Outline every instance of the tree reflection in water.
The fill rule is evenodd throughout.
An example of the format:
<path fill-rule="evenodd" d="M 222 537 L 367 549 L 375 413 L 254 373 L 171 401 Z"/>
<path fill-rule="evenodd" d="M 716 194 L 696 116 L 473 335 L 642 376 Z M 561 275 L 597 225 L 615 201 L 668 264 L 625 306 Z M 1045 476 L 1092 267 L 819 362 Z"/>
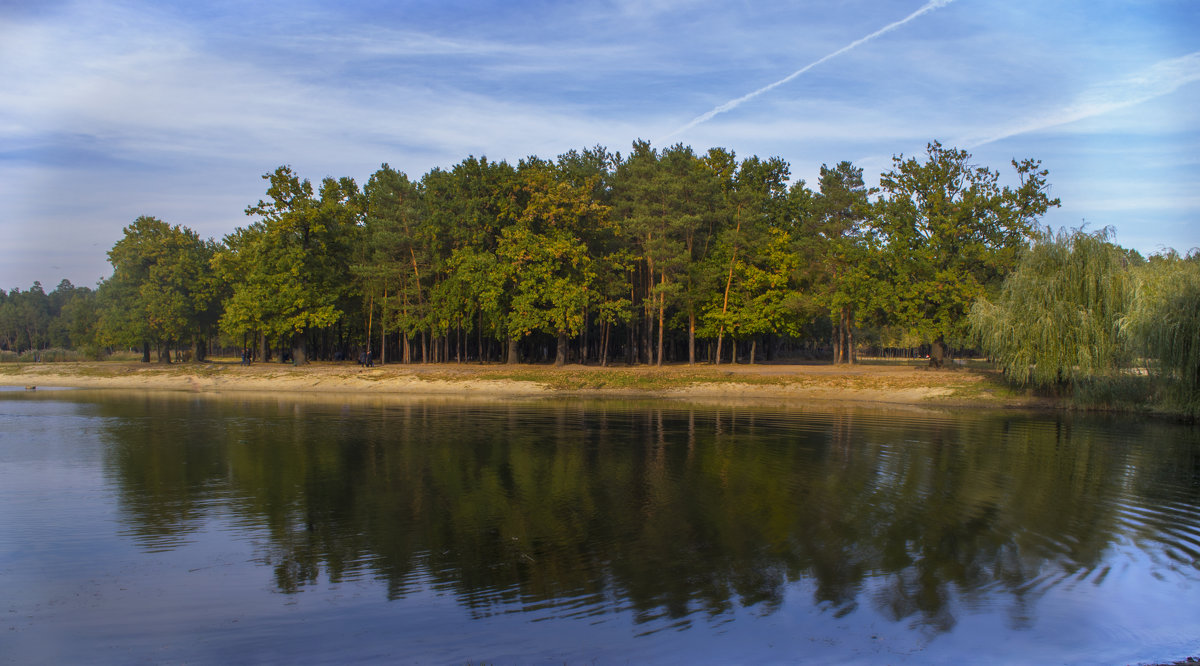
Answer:
<path fill-rule="evenodd" d="M 651 630 L 684 626 L 701 616 L 720 623 L 737 606 L 772 614 L 805 582 L 814 605 L 840 618 L 868 603 L 884 616 L 934 634 L 954 628 L 958 613 L 1002 602 L 1015 629 L 1032 623 L 1039 595 L 1067 580 L 1103 581 L 1118 544 L 1131 541 L 1162 565 L 1196 578 L 1200 460 L 1194 431 L 1157 423 L 1089 419 L 1079 428 L 1070 417 L 871 410 L 795 411 L 653 403 L 577 402 L 490 405 L 448 402 L 367 402 L 351 404 L 164 397 L 160 395 L 106 403 L 109 475 L 120 491 L 121 510 L 129 530 L 147 549 L 171 548 L 218 509 L 270 534 L 260 559 L 273 568 L 277 589 L 292 594 L 321 579 L 379 578 L 393 600 L 427 587 L 452 593 L 474 618 L 510 611 L 581 617 L 626 608 Z"/>

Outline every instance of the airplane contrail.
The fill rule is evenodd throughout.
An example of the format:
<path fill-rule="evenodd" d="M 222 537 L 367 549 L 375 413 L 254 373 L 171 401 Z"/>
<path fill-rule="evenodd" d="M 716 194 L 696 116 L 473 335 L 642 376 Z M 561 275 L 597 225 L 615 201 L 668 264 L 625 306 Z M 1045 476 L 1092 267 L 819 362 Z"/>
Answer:
<path fill-rule="evenodd" d="M 953 0 L 931 0 L 909 15 L 845 46 L 819 59 L 781 79 L 738 98 L 728 101 L 701 115 L 668 134 L 666 138 L 682 133 L 722 113 L 729 111 L 762 94 L 787 83 L 816 67 L 863 44 L 887 33 L 929 12 L 950 4 Z"/>
<path fill-rule="evenodd" d="M 1200 80 L 1200 50 L 1176 58 L 1166 59 L 1123 79 L 1111 81 L 1106 84 L 1092 88 L 1070 105 L 1052 112 L 1028 118 L 1019 123 L 994 130 L 989 134 L 962 140 L 967 148 L 971 149 L 1018 135 L 1042 130 L 1086 119 L 1133 106 L 1171 93 L 1186 85 Z"/>

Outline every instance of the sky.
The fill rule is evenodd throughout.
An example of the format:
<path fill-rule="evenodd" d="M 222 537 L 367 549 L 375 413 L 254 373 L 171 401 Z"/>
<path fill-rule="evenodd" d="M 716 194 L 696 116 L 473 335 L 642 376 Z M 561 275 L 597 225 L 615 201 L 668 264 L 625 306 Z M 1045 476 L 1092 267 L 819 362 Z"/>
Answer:
<path fill-rule="evenodd" d="M 1049 227 L 1114 228 L 1116 242 L 1146 254 L 1200 247 L 1200 3 L 1195 0 L 792 0 L 619 0 L 584 2 L 509 0 L 505 2 L 304 0 L 241 2 L 0 0 L 0 289 L 28 288 L 37 280 L 49 291 L 63 279 L 88 287 L 111 274 L 106 253 L 138 215 L 151 215 L 217 240 L 252 221 L 243 211 L 266 195 L 263 175 L 286 163 L 305 179 L 351 176 L 361 184 L 385 162 L 417 179 L 435 167 L 450 168 L 470 155 L 514 162 L 531 155 L 551 159 L 569 150 L 601 145 L 626 155 L 634 141 L 732 149 L 739 157 L 781 157 L 791 165 L 791 177 L 814 186 L 821 165 L 851 160 L 873 185 L 898 157 L 922 156 L 930 140 L 969 151 L 975 164 L 997 170 L 1006 184 L 1015 184 L 1012 159 L 1038 158 L 1061 205 L 1041 219 Z"/>

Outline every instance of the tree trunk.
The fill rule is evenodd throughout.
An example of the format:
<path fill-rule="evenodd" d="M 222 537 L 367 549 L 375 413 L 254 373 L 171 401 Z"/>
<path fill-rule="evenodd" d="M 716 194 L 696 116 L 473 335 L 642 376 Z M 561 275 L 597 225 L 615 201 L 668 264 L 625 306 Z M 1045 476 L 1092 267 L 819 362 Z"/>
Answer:
<path fill-rule="evenodd" d="M 641 341 L 642 349 L 640 361 L 648 365 L 653 364 L 653 353 L 654 349 L 652 341 L 653 331 L 653 304 L 652 297 L 649 293 L 645 302 Z"/>
<path fill-rule="evenodd" d="M 644 304 L 645 322 L 643 334 L 644 362 L 649 365 L 654 363 L 653 328 L 653 321 L 654 299 L 653 290 L 655 270 L 653 256 L 648 254 L 646 258 L 647 271 L 645 281 L 646 296 Z M 649 237 L 647 243 L 651 241 L 653 237 Z"/>
<path fill-rule="evenodd" d="M 937 339 L 932 343 L 930 352 L 929 367 L 934 368 L 942 368 L 944 361 L 945 353 L 944 339 L 940 334 Z"/>
<path fill-rule="evenodd" d="M 588 312 L 586 306 L 582 308 L 583 320 L 583 326 L 581 332 L 579 350 L 580 348 L 579 359 L 579 364 L 586 365 L 589 355 L 588 342 L 589 344 L 588 335 L 589 326 L 588 323 Z"/>
<path fill-rule="evenodd" d="M 849 364 L 856 364 L 856 355 L 854 343 L 853 331 L 851 323 L 852 319 L 848 307 L 844 312 L 846 331 L 845 335 L 847 343 L 847 358 Z"/>
<path fill-rule="evenodd" d="M 307 350 L 307 342 L 305 333 L 297 333 L 293 335 L 292 348 L 292 363 L 296 366 L 308 365 Z"/>
<path fill-rule="evenodd" d="M 193 362 L 199 363 L 204 361 L 206 357 L 206 351 L 207 347 L 206 342 L 203 338 L 198 337 L 194 339 L 193 346 Z"/>
<path fill-rule="evenodd" d="M 368 312 L 368 322 L 366 338 L 366 350 L 367 358 L 369 359 L 372 353 L 371 345 L 371 341 L 373 318 L 373 294 L 369 297 Z"/>
<path fill-rule="evenodd" d="M 568 338 L 565 331 L 559 330 L 557 333 L 557 344 L 556 355 L 554 363 L 555 366 L 564 366 L 567 360 Z"/>
<path fill-rule="evenodd" d="M 741 207 L 739 205 L 736 211 L 737 223 L 734 234 L 734 241 L 731 254 L 731 259 L 727 277 L 727 282 L 724 290 L 722 312 L 722 323 L 719 329 L 715 364 L 719 365 L 721 361 L 721 353 L 722 341 L 724 330 L 724 319 L 727 313 L 729 296 L 731 288 L 734 269 L 736 264 L 737 244 L 737 238 L 740 231 L 740 213 Z M 733 342 L 733 348 L 732 363 L 736 363 L 736 342 Z"/>
<path fill-rule="evenodd" d="M 694 366 L 696 361 L 695 346 L 695 318 L 694 309 L 691 303 L 689 303 L 689 364 Z"/>
<path fill-rule="evenodd" d="M 626 364 L 633 365 L 637 359 L 637 339 L 634 331 L 635 329 L 633 317 L 626 328 L 627 334 L 627 344 L 625 352 Z"/>
<path fill-rule="evenodd" d="M 600 363 L 601 367 L 607 367 L 608 349 L 608 344 L 611 326 L 608 321 L 602 321 L 601 326 L 602 330 L 601 334 L 600 357 Z"/>
<path fill-rule="evenodd" d="M 143 346 L 142 363 L 150 363 L 151 359 L 150 354 L 150 347 L 149 342 L 143 342 Z"/>
<path fill-rule="evenodd" d="M 508 350 L 506 362 L 509 365 L 514 365 L 519 363 L 519 349 L 518 342 L 515 338 L 510 336 L 508 339 Z"/>
<path fill-rule="evenodd" d="M 839 320 L 834 324 L 833 339 L 833 348 L 834 364 L 837 365 L 843 363 L 843 351 L 844 347 L 842 338 L 843 334 L 843 330 L 839 312 Z"/>
<path fill-rule="evenodd" d="M 664 339 L 665 307 L 665 290 L 660 294 L 659 301 L 658 335 L 657 346 L 657 357 L 656 364 L 661 367 L 663 363 Z M 665 285 L 665 273 L 661 284 Z"/>
<path fill-rule="evenodd" d="M 756 356 L 757 338 L 753 338 L 751 346 L 749 360 L 749 365 L 754 365 L 756 360 Z"/>

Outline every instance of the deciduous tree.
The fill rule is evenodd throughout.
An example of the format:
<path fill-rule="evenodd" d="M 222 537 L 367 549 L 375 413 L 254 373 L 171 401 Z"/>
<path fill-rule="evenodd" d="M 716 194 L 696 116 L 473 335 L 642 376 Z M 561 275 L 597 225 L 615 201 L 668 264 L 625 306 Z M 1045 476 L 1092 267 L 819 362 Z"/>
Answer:
<path fill-rule="evenodd" d="M 1133 288 L 1129 254 L 1109 241 L 1107 229 L 1092 234 L 1078 230 L 1053 234 L 1044 230 L 1021 256 L 1016 270 L 1005 280 L 995 300 L 979 299 L 970 312 L 970 326 L 982 346 L 1012 380 L 1022 384 L 1065 387 L 1114 370 L 1128 356 L 1126 343 L 1118 336 L 1118 323 L 1126 311 Z"/>
<path fill-rule="evenodd" d="M 928 145 L 925 159 L 894 157 L 892 170 L 881 177 L 882 198 L 872 223 L 883 238 L 884 265 L 890 270 L 883 282 L 891 287 L 891 315 L 895 321 L 931 343 L 930 365 L 940 366 L 944 358 L 946 341 L 963 342 L 967 337 L 967 313 L 972 303 L 990 288 L 996 288 L 1015 263 L 1019 251 L 1034 234 L 1038 217 L 1059 201 L 1048 196 L 1045 171 L 1036 160 L 1012 161 L 1020 182 L 1016 189 L 1000 185 L 998 172 L 971 164 L 971 156 L 964 150 L 945 148 L 935 141 Z"/>

